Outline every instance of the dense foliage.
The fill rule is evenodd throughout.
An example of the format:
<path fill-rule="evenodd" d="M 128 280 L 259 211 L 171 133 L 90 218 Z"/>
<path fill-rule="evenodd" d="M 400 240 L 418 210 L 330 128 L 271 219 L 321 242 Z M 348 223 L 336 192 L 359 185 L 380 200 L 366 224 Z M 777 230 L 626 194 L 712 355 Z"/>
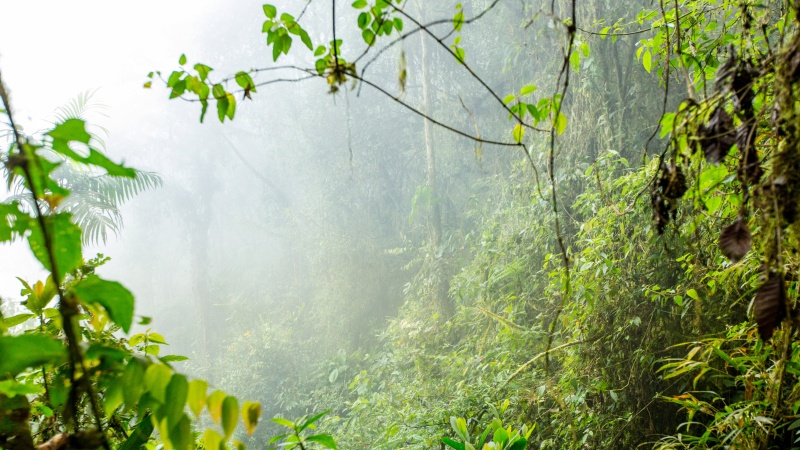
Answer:
<path fill-rule="evenodd" d="M 238 101 L 260 101 L 265 85 L 319 79 L 324 91 L 337 96 L 372 88 L 422 124 L 377 109 L 351 119 L 366 124 L 354 133 L 409 142 L 407 154 L 364 157 L 370 170 L 357 189 L 326 173 L 332 168 L 325 159 L 306 168 L 329 180 L 329 189 L 307 197 L 326 234 L 295 244 L 307 257 L 291 256 L 290 266 L 318 284 L 285 286 L 285 294 L 299 303 L 256 319 L 242 303 L 224 332 L 204 322 L 205 358 L 187 366 L 221 388 L 206 396 L 209 384 L 174 372 L 171 364 L 185 358 L 159 354 L 165 336 L 150 331 L 123 338 L 133 324 L 133 296 L 121 285 L 94 274 L 104 257 L 83 261 L 80 226 L 62 204 L 70 188 L 53 175 L 64 159 L 119 177 L 145 176 L 107 159 L 80 118 L 66 118 L 39 136 L 24 136 L 15 127 L 6 89 L 1 85 L 12 149 L 2 155 L 10 184 L 17 180 L 29 201 L 3 203 L 2 240 L 25 239 L 52 276 L 25 286 L 27 313 L 3 319 L 0 340 L 0 447 L 27 448 L 60 439 L 77 448 L 163 446 L 285 445 L 291 447 L 509 449 L 541 448 L 800 448 L 800 349 L 797 345 L 798 202 L 800 195 L 800 39 L 796 1 L 694 0 L 638 4 L 596 0 L 549 3 L 490 1 L 429 5 L 402 0 L 357 1 L 332 7 L 263 5 L 264 32 L 272 60 L 288 63 L 216 77 L 211 66 L 179 57 L 180 70 L 149 73 L 146 89 L 163 80 L 171 97 L 198 103 L 201 123 L 211 107 L 222 124 L 235 119 Z M 339 218 L 341 208 L 371 211 L 374 221 L 355 223 Z M 392 317 L 384 324 L 363 312 L 371 306 Z M 490 162 L 483 159 L 491 147 L 512 152 Z M 207 295 L 214 275 L 197 269 Z M 271 427 L 254 428 L 261 416 L 273 418 Z M 418 175 L 410 182 L 401 175 L 415 169 Z M 240 402 L 223 390 L 258 402 Z M 380 59 L 392 59 L 397 68 L 387 69 Z M 389 137 L 391 124 L 405 131 Z M 331 40 L 314 42 L 324 32 Z"/>

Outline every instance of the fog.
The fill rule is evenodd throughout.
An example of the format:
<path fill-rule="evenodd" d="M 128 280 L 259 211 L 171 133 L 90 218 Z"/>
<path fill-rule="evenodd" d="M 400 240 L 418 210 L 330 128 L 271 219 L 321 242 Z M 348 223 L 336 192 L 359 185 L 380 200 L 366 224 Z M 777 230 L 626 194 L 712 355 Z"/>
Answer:
<path fill-rule="evenodd" d="M 235 121 L 220 124 L 212 111 L 200 125 L 198 104 L 166 99 L 167 91 L 158 82 L 148 91 L 142 87 L 149 71 L 174 69 L 179 55 L 212 66 L 217 77 L 252 67 L 269 67 L 272 63 L 261 34 L 260 2 L 144 2 L 126 7 L 106 2 L 33 2 L 4 4 L 4 15 L 16 18 L 0 30 L 0 65 L 25 130 L 41 129 L 52 119 L 54 109 L 86 91 L 94 93 L 90 102 L 102 108 L 86 118 L 107 129 L 107 153 L 133 167 L 161 175 L 164 186 L 140 194 L 120 208 L 125 222 L 121 233 L 84 250 L 87 256 L 101 253 L 113 258 L 100 271 L 107 278 L 121 281 L 136 295 L 136 315 L 154 318 L 151 327 L 172 343 L 169 352 L 191 357 L 186 369 L 216 380 L 223 374 L 208 362 L 238 338 L 268 328 L 285 329 L 301 353 L 314 351 L 313 360 L 368 346 L 403 301 L 403 288 L 415 271 L 401 269 L 416 257 L 402 250 L 426 241 L 425 218 L 411 220 L 413 194 L 427 182 L 422 120 L 388 98 L 368 88 L 331 95 L 321 80 L 263 86 L 251 101 L 239 101 Z M 438 142 L 464 147 L 441 158 L 439 181 L 450 197 L 444 203 L 446 220 L 463 223 L 459 233 L 469 233 L 469 198 L 480 193 L 470 182 L 507 167 L 521 156 L 516 150 L 486 148 L 480 162 L 474 155 L 475 147 L 467 141 L 442 134 Z M 0 289 L 12 302 L 21 286 L 15 278 L 38 279 L 44 274 L 22 242 L 5 248 L 0 267 Z M 417 37 L 397 46 L 409 54 L 410 76 L 402 100 L 419 108 L 421 102 Z M 399 48 L 384 55 L 370 70 L 388 90 L 397 93 Z M 460 98 L 474 109 L 485 98 L 449 90 L 450 84 L 470 81 L 457 72 L 439 80 L 437 96 L 452 108 Z M 312 4 L 302 20 L 326 41 L 327 10 Z M 469 130 L 474 126 L 462 109 L 453 125 Z M 442 58 L 435 63 L 442 74 L 458 65 Z M 286 61 L 311 64 L 302 54 Z M 343 37 L 350 42 L 360 42 L 356 34 Z M 355 18 L 344 14 L 340 23 Z"/>
<path fill-rule="evenodd" d="M 585 35 L 578 63 L 564 61 L 565 35 L 556 15 L 564 13 L 566 1 L 551 12 L 535 2 L 466 2 L 467 18 L 487 8 L 491 11 L 462 34 L 468 69 L 453 58 L 452 21 L 431 28 L 447 38 L 439 42 L 412 34 L 376 57 L 365 76 L 387 92 L 349 82 L 334 94 L 324 79 L 285 69 L 252 73 L 256 84 L 280 78 L 284 81 L 258 87 L 249 100 L 238 93 L 235 120 L 220 123 L 213 103 L 202 124 L 200 103 L 171 98 L 164 82 L 185 53 L 188 67 L 200 62 L 212 67 L 215 81 L 241 71 L 287 65 L 314 67 L 315 59 L 296 38 L 289 55 L 275 63 L 262 33 L 262 2 L 184 1 L 36 1 L 2 2 L 3 24 L 0 28 L 0 67 L 20 123 L 29 134 L 51 125 L 57 108 L 91 92 L 86 121 L 98 125 L 109 157 L 160 177 L 162 185 L 139 193 L 119 207 L 125 226 L 83 249 L 86 259 L 100 253 L 112 259 L 97 272 L 128 287 L 136 297 L 136 323 L 134 334 L 151 328 L 168 340 L 160 354 L 186 355 L 190 360 L 174 365 L 182 372 L 209 380 L 211 387 L 263 402 L 266 415 L 296 416 L 330 408 L 341 431 L 353 426 L 352 448 L 373 448 L 362 436 L 381 434 L 370 421 L 396 420 L 404 440 L 384 448 L 433 448 L 451 416 L 480 410 L 475 423 L 504 396 L 518 400 L 517 418 L 530 419 L 543 391 L 549 371 L 531 372 L 524 387 L 510 393 L 505 386 L 534 354 L 582 335 L 584 305 L 562 303 L 559 240 L 576 260 L 592 256 L 594 219 L 612 199 L 627 196 L 648 177 L 615 181 L 635 174 L 661 143 L 654 133 L 664 104 L 674 107 L 680 91 L 662 95 L 658 80 L 636 60 L 636 38 L 621 37 L 618 44 Z M 33 281 L 47 276 L 23 240 L 0 248 L 0 291 L 7 309 L 20 309 L 20 278 Z M 315 44 L 331 41 L 330 2 L 282 1 L 277 9 L 300 15 Z M 337 38 L 344 39 L 344 55 L 352 61 L 366 48 L 356 23 L 358 11 L 343 1 L 337 5 Z M 523 136 L 514 135 L 508 93 L 542 108 L 542 119 Z M 637 209 L 627 229 L 606 218 L 615 237 L 596 241 L 617 252 L 616 231 L 651 242 L 650 212 Z M 641 6 L 596 0 L 578 8 L 582 24 L 602 25 L 601 14 L 627 16 Z M 574 70 L 562 107 L 570 127 L 550 134 L 551 100 L 564 81 L 562 67 Z M 428 20 L 453 17 L 455 3 L 406 2 L 407 10 Z M 601 289 L 588 277 L 569 301 L 616 295 L 617 287 Z M 426 137 L 422 111 L 454 130 L 432 125 Z M 144 87 L 150 71 L 158 71 L 149 90 Z M 577 327 L 553 339 L 553 329 Z M 403 60 L 407 63 L 407 82 L 401 87 Z M 614 378 L 627 361 L 608 369 Z M 480 140 L 501 141 L 507 145 L 476 144 Z M 562 404 L 550 403 L 542 411 L 556 411 Z M 580 356 L 593 364 L 599 358 L 589 353 Z M 370 407 L 389 416 L 372 418 Z M 358 62 L 361 70 L 377 51 Z M 625 359 L 638 349 L 620 350 Z M 645 410 L 633 401 L 628 410 Z"/>

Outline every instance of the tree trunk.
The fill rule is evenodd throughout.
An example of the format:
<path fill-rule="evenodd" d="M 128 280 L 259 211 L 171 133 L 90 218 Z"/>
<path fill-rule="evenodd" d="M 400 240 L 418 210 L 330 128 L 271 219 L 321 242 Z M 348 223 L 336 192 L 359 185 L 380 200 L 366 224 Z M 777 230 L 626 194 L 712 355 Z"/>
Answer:
<path fill-rule="evenodd" d="M 430 193 L 431 202 L 428 216 L 430 245 L 433 250 L 433 269 L 434 283 L 432 291 L 432 297 L 442 313 L 448 314 L 450 310 L 450 303 L 448 298 L 449 282 L 441 253 L 442 230 L 441 211 L 436 184 L 436 164 L 432 125 L 431 121 L 424 117 L 423 122 L 424 139 L 426 151 L 427 171 L 427 186 Z M 431 116 L 430 74 L 429 73 L 428 54 L 426 33 L 420 31 L 421 59 L 421 74 L 423 93 L 423 113 L 427 116 Z M 424 21 L 422 2 L 418 0 L 416 4 L 420 20 Z"/>

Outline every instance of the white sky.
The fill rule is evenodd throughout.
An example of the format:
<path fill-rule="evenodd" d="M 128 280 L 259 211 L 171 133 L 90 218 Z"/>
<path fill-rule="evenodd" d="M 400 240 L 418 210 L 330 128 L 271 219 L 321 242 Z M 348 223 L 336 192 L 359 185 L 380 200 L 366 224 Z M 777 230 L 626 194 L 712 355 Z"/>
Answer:
<path fill-rule="evenodd" d="M 17 121 L 31 131 L 42 128 L 55 109 L 82 92 L 99 88 L 96 99 L 108 107 L 109 118 L 102 124 L 111 129 L 123 128 L 136 122 L 137 116 L 154 108 L 167 109 L 166 91 L 162 88 L 147 91 L 142 88 L 147 72 L 157 69 L 168 70 L 177 67 L 177 58 L 183 52 L 196 60 L 208 55 L 201 47 L 203 41 L 208 42 L 213 27 L 206 26 L 222 13 L 228 16 L 236 10 L 250 11 L 247 24 L 260 12 L 260 1 L 223 2 L 219 0 L 159 1 L 148 0 L 132 2 L 97 0 L 90 1 L 36 0 L 13 1 L 0 0 L 0 13 L 3 19 L 0 25 L 0 70 L 11 93 Z M 0 297 L 19 298 L 20 283 L 14 277 L 19 276 L 31 280 L 42 277 L 42 270 L 23 241 L 10 246 L 0 246 Z M 258 40 L 260 29 L 252 29 L 252 37 Z M 136 159 L 136 155 L 122 155 L 126 159 Z M 108 142 L 110 150 L 113 154 L 113 142 Z"/>

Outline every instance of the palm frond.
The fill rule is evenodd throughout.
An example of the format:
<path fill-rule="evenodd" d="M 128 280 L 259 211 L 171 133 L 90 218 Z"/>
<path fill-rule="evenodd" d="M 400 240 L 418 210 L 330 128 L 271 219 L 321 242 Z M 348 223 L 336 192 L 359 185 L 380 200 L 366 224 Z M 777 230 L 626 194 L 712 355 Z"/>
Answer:
<path fill-rule="evenodd" d="M 106 243 L 111 232 L 117 237 L 123 226 L 123 219 L 119 209 L 122 204 L 144 191 L 161 187 L 163 183 L 162 178 L 156 173 L 137 170 L 134 178 L 111 176 L 94 171 L 88 166 L 69 160 L 54 152 L 47 152 L 45 156 L 55 162 L 63 162 L 50 175 L 61 186 L 71 191 L 70 195 L 61 201 L 56 210 L 71 213 L 74 222 L 83 229 L 83 244 Z M 71 119 L 83 119 L 91 113 L 106 116 L 107 107 L 91 100 L 97 90 L 82 93 L 57 109 L 54 115 L 55 121 L 62 122 Z M 22 195 L 24 186 L 20 179 L 8 186 L 15 195 L 3 200 L 7 202 L 16 200 L 32 210 L 34 206 L 28 195 Z M 93 125 L 86 128 L 93 138 L 92 148 L 104 151 L 104 143 L 97 135 L 97 129 L 107 136 L 107 129 Z M 50 207 L 43 201 L 39 206 L 46 209 Z"/>
<path fill-rule="evenodd" d="M 108 232 L 112 232 L 116 237 L 123 227 L 123 219 L 118 209 L 121 204 L 131 199 L 144 191 L 161 187 L 163 182 L 160 176 L 152 172 L 136 171 L 135 178 L 115 177 L 104 175 L 100 175 L 66 164 L 58 169 L 59 183 L 72 192 L 59 206 L 59 210 L 73 213 L 73 221 L 84 229 L 84 244 L 92 243 L 107 242 Z"/>

